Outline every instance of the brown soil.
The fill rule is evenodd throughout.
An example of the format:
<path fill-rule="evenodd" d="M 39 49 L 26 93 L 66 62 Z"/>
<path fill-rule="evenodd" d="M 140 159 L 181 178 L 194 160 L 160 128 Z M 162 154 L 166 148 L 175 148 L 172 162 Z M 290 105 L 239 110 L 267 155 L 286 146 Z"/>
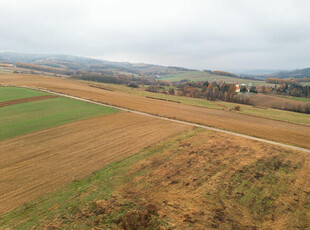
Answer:
<path fill-rule="evenodd" d="M 17 104 L 31 102 L 36 101 L 49 99 L 53 98 L 57 98 L 59 96 L 55 95 L 46 95 L 42 96 L 38 96 L 26 98 L 17 99 L 8 101 L 0 102 L 0 107 L 8 106 Z"/>
<path fill-rule="evenodd" d="M 93 227 L 97 229 L 105 228 L 106 221 L 113 219 L 112 229 L 245 229 L 308 229 L 310 225 L 310 158 L 309 154 L 285 149 L 278 147 L 224 134 L 207 131 L 194 135 L 184 138 L 179 138 L 163 152 L 158 151 L 133 165 L 127 173 L 135 178 L 114 191 L 112 198 L 105 200 L 95 199 L 84 207 L 80 207 L 82 211 L 71 215 L 61 216 L 55 218 L 52 223 L 42 223 L 48 226 L 58 223 L 60 228 L 66 228 L 68 223 L 86 223 L 89 228 Z M 63 218 L 67 222 L 62 223 Z"/>
<path fill-rule="evenodd" d="M 74 80 L 68 80 L 49 77 L 26 75 L 1 74 L 0 77 L 0 84 L 8 84 L 26 86 L 39 87 L 92 100 L 145 112 L 176 119 L 198 123 L 249 135 L 280 142 L 299 146 L 301 147 L 310 148 L 310 127 L 262 118 L 240 114 L 228 111 L 211 109 L 193 106 L 150 99 L 143 97 L 123 93 L 101 90 L 93 87 L 89 87 L 86 83 Z"/>
<path fill-rule="evenodd" d="M 100 117 L 68 124 L 62 126 L 36 132 L 0 142 L 0 173 L 1 177 L 0 184 L 0 213 L 6 212 L 20 205 L 75 179 L 81 178 L 95 171 L 112 162 L 123 159 L 125 157 L 134 154 L 148 146 L 153 144 L 164 138 L 190 128 L 190 126 L 183 125 L 139 115 L 125 112 Z"/>

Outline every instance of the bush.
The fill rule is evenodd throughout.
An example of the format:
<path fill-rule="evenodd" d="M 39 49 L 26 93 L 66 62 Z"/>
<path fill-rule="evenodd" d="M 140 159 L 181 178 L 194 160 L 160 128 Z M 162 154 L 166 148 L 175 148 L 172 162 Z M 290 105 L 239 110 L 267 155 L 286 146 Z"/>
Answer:
<path fill-rule="evenodd" d="M 242 108 L 238 105 L 234 107 L 234 110 L 239 111 L 240 111 L 240 108 Z"/>

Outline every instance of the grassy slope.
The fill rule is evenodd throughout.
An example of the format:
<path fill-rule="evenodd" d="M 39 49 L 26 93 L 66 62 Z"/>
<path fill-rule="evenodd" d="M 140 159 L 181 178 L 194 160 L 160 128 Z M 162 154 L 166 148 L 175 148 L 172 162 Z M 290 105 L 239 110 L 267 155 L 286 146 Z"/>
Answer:
<path fill-rule="evenodd" d="M 120 225 L 127 229 L 156 229 L 160 226 L 165 227 L 171 227 L 176 226 L 180 229 L 186 229 L 191 227 L 217 229 L 253 229 L 257 227 L 267 229 L 282 229 L 286 228 L 295 229 L 308 229 L 310 225 L 309 217 L 310 211 L 309 181 L 306 179 L 309 175 L 309 155 L 280 149 L 276 147 L 234 138 L 227 143 L 227 136 L 199 129 L 194 130 L 172 137 L 122 161 L 113 163 L 98 171 L 89 177 L 72 183 L 52 193 L 48 194 L 0 217 L 0 223 L 4 228 L 29 229 L 34 226 L 40 229 L 46 228 L 87 229 L 93 227 L 113 229 Z M 252 154 L 255 148 L 256 154 Z"/>
<path fill-rule="evenodd" d="M 167 95 L 158 93 L 154 93 L 145 91 L 143 87 L 138 88 L 131 88 L 123 85 L 119 85 L 82 81 L 89 84 L 96 85 L 100 85 L 105 88 L 114 90 L 118 92 L 132 94 L 145 97 L 146 96 L 164 99 L 167 99 L 180 102 L 183 104 L 198 106 L 207 108 L 216 109 L 220 109 L 229 110 L 233 108 L 238 105 L 242 108 L 238 113 L 271 119 L 276 120 L 294 123 L 306 125 L 310 125 L 310 116 L 307 114 L 297 113 L 293 112 L 274 109 L 267 109 L 259 108 L 247 105 L 226 102 L 220 101 L 210 101 L 205 99 L 186 97 Z"/>
<path fill-rule="evenodd" d="M 0 73 L 13 73 L 13 71 L 14 70 L 8 69 L 12 67 L 0 67 Z"/>
<path fill-rule="evenodd" d="M 46 93 L 29 89 L 14 87 L 0 87 L 0 102 L 12 100 L 24 98 L 39 96 L 45 95 L 49 95 L 50 94 Z"/>
<path fill-rule="evenodd" d="M 281 97 L 293 100 L 301 101 L 306 102 L 310 102 L 310 98 L 299 97 L 285 96 L 279 95 L 277 96 Z"/>
<path fill-rule="evenodd" d="M 298 100 L 306 102 L 310 102 L 310 98 L 294 97 L 293 98 L 294 100 Z"/>
<path fill-rule="evenodd" d="M 110 108 L 95 105 L 71 99 L 59 97 L 57 98 L 27 103 L 23 103 L 4 107 L 1 108 L 0 126 L 0 140 L 13 137 L 24 134 L 64 124 L 75 121 L 116 112 L 117 110 Z"/>
<path fill-rule="evenodd" d="M 191 71 L 189 72 L 183 72 L 174 74 L 170 74 L 169 77 L 164 77 L 162 80 L 171 82 L 178 81 L 185 79 L 188 79 L 194 81 L 205 81 L 214 82 L 214 81 L 218 82 L 222 80 L 226 82 L 227 83 L 252 83 L 257 86 L 258 85 L 266 85 L 267 83 L 263 81 L 251 80 L 247 79 L 243 79 L 225 76 L 222 76 L 200 71 Z"/>

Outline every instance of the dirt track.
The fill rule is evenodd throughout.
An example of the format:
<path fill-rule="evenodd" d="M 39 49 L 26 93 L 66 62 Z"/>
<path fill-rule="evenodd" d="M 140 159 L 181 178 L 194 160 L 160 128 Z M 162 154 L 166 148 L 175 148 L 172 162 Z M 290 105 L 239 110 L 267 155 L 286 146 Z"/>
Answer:
<path fill-rule="evenodd" d="M 242 137 L 248 139 L 271 144 L 276 145 L 282 147 L 305 152 L 310 153 L 310 149 L 303 148 L 295 146 L 293 146 L 281 143 L 260 138 L 238 133 L 225 130 L 211 127 L 205 125 L 201 125 L 196 123 L 178 120 L 179 119 L 173 119 L 147 113 L 137 111 L 120 107 L 108 105 L 101 102 L 95 102 L 91 100 L 81 98 L 65 94 L 53 92 L 48 90 L 46 90 L 40 89 L 43 91 L 49 93 L 53 93 L 57 95 L 66 97 L 71 98 L 76 100 L 80 100 L 86 102 L 96 104 L 101 106 L 105 106 L 113 108 L 122 110 L 123 111 L 130 112 L 141 115 L 145 116 L 159 119 L 163 120 L 170 121 L 182 124 L 189 125 L 206 129 L 218 132 L 229 134 L 235 136 Z M 37 88 L 33 88 L 29 87 L 30 89 L 34 89 L 35 90 Z"/>
<path fill-rule="evenodd" d="M 72 123 L 62 126 L 36 132 L 0 142 L 0 173 L 1 177 L 0 184 L 0 214 L 8 211 L 20 205 L 75 179 L 83 177 L 101 168 L 107 164 L 122 159 L 127 156 L 134 154 L 148 146 L 153 144 L 162 139 L 192 127 L 130 113 L 122 112 L 114 114 Z"/>
<path fill-rule="evenodd" d="M 294 145 L 310 149 L 310 127 L 300 125 L 277 121 L 234 113 L 232 112 L 205 108 L 151 99 L 128 94 L 103 90 L 88 86 L 87 84 L 73 80 L 66 80 L 57 78 L 38 76 L 4 74 L 0 76 L 0 84 L 8 84 L 43 88 L 96 101 L 157 115 L 196 123 L 236 132 L 252 136 Z"/>
<path fill-rule="evenodd" d="M 25 98 L 18 99 L 12 100 L 1 102 L 0 103 L 0 107 L 8 106 L 17 104 L 31 102 L 40 100 L 44 100 L 59 97 L 56 95 L 43 95 L 45 96 L 40 96 Z"/>

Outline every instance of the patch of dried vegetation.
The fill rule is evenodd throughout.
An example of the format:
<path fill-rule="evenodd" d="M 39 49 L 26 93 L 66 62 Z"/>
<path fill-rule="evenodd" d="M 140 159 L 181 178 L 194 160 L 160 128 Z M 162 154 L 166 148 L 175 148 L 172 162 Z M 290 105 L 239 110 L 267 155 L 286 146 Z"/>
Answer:
<path fill-rule="evenodd" d="M 191 227 L 195 229 L 306 229 L 310 227 L 310 159 L 308 155 L 300 152 L 296 152 L 277 147 L 223 134 L 201 131 L 187 138 L 180 138 L 172 145 L 162 148 L 144 158 L 130 167 L 126 174 L 131 180 L 114 190 L 112 198 L 105 200 L 95 200 L 89 203 L 81 210 L 71 217 L 71 221 L 80 218 L 94 229 L 108 227 L 118 229 L 185 229 Z"/>

